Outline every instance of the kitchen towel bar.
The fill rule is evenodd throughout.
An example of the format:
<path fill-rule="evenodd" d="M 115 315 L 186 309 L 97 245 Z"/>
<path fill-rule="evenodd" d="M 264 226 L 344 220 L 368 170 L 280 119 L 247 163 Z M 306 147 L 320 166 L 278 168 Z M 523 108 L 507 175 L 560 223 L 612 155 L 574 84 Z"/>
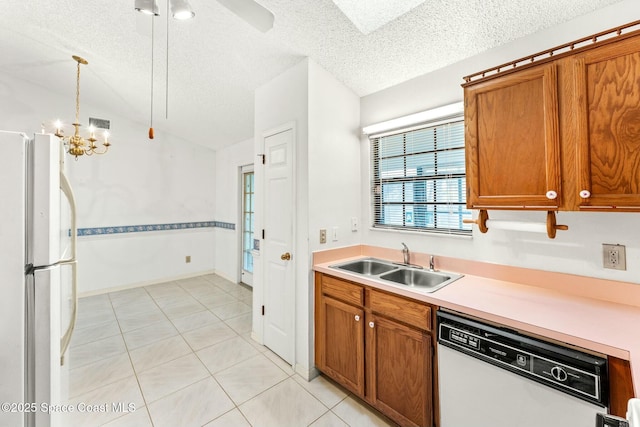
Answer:
<path fill-rule="evenodd" d="M 495 229 L 521 231 L 543 233 L 547 233 L 548 237 L 552 239 L 555 238 L 557 230 L 568 230 L 568 225 L 557 225 L 555 211 L 547 211 L 546 223 L 518 221 L 493 220 L 489 219 L 488 210 L 480 210 L 477 219 L 466 219 L 462 221 L 465 223 L 470 223 L 478 225 L 479 230 L 483 233 L 486 233 L 490 228 Z"/>

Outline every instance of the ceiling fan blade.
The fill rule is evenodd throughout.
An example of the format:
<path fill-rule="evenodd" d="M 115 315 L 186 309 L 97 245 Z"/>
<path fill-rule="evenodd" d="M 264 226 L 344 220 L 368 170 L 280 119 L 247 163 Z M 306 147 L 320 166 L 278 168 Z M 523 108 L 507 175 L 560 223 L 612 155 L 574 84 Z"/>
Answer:
<path fill-rule="evenodd" d="M 270 11 L 253 0 L 216 0 L 222 5 L 260 31 L 265 32 L 269 31 L 273 26 L 274 22 L 274 14 Z"/>

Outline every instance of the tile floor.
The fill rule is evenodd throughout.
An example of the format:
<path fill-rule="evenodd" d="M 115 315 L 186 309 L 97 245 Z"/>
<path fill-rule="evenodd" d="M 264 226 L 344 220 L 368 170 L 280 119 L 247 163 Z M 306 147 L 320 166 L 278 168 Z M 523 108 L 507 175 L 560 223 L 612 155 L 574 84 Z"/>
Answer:
<path fill-rule="evenodd" d="M 300 427 L 389 426 L 388 422 L 369 409 L 348 393 L 321 376 L 309 382 L 293 372 L 292 368 L 269 350 L 250 338 L 252 293 L 250 288 L 230 282 L 216 275 L 206 275 L 198 277 L 80 299 L 78 321 L 68 357 L 70 403 L 85 410 L 63 416 L 64 426 L 156 427 L 199 426 L 215 427 L 252 426 Z M 131 404 L 135 411 L 125 411 Z"/>

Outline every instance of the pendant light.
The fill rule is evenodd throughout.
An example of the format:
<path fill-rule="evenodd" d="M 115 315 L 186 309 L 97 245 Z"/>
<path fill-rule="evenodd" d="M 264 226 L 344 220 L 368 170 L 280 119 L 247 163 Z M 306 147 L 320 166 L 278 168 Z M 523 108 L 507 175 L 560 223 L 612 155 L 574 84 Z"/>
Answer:
<path fill-rule="evenodd" d="M 157 0 L 135 0 L 134 6 L 135 10 L 151 16 L 152 20 L 151 31 L 151 60 L 150 105 L 150 125 L 148 135 L 148 139 L 154 139 L 153 118 L 153 114 L 154 76 L 154 55 L 155 25 L 154 17 L 159 16 L 159 12 Z M 168 101 L 169 79 L 169 27 L 168 18 L 170 9 L 173 17 L 178 20 L 184 20 L 193 18 L 195 14 L 187 0 L 167 0 L 167 25 L 166 68 L 166 82 L 165 117 L 168 118 Z"/>
<path fill-rule="evenodd" d="M 195 14 L 187 0 L 170 0 L 172 16 L 176 19 L 181 20 L 185 20 L 193 18 Z"/>
<path fill-rule="evenodd" d="M 135 10 L 145 14 L 159 16 L 159 11 L 158 7 L 157 0 L 135 0 L 134 6 Z"/>

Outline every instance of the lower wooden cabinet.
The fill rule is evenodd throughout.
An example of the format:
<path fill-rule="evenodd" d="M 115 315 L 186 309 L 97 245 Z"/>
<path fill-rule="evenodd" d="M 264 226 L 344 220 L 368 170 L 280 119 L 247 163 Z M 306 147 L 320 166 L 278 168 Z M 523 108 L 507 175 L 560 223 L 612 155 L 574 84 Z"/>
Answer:
<path fill-rule="evenodd" d="M 323 297 L 323 315 L 324 321 L 321 329 L 322 331 L 323 351 L 319 361 L 323 371 L 358 395 L 364 395 L 365 390 L 364 371 L 364 314 L 363 310 L 340 302 L 332 298 Z"/>
<path fill-rule="evenodd" d="M 371 314 L 367 316 L 366 350 L 367 372 L 367 396 L 371 403 L 402 425 L 427 426 L 432 425 L 432 354 L 431 335 L 414 329 L 377 315 Z"/>
<path fill-rule="evenodd" d="M 315 353 L 316 365 L 319 370 L 372 405 L 401 426 L 434 426 L 433 361 L 433 334 L 430 330 L 432 307 L 425 303 L 389 294 L 316 272 L 315 303 Z M 328 285 L 326 291 L 322 290 L 324 282 Z M 362 299 L 354 298 L 359 291 Z M 344 292 L 341 291 L 341 281 L 344 285 Z M 362 301 L 361 305 L 354 301 Z"/>

